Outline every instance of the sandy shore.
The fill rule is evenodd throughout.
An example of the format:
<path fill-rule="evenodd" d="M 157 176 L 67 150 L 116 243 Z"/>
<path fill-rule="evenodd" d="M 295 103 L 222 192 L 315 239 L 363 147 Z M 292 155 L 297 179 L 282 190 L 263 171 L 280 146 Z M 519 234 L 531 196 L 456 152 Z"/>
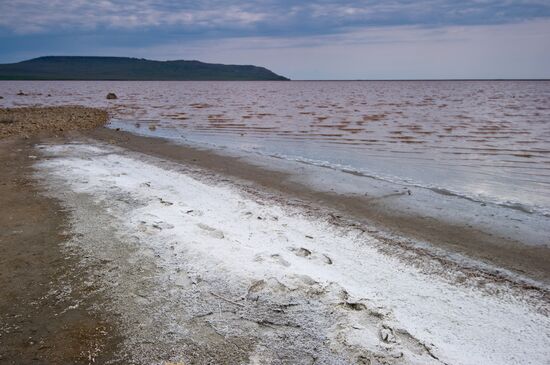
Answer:
<path fill-rule="evenodd" d="M 0 216 L 0 289 L 0 364 L 43 364 L 88 363 L 92 360 L 104 363 L 112 359 L 119 342 L 119 338 L 111 316 L 97 307 L 103 300 L 99 293 L 90 291 L 86 284 L 79 258 L 62 244 L 69 239 L 72 233 L 68 230 L 69 216 L 57 200 L 45 196 L 43 189 L 35 180 L 33 165 L 39 158 L 34 147 L 44 139 L 69 130 L 93 128 L 106 123 L 106 113 L 100 110 L 80 107 L 57 107 L 53 108 L 30 108 L 0 109 L 0 205 L 2 209 Z"/>
<path fill-rule="evenodd" d="M 0 205 L 2 209 L 0 216 L 0 289 L 0 364 L 48 364 L 89 363 L 92 358 L 102 364 L 112 359 L 119 340 L 111 315 L 97 307 L 105 300 L 99 292 L 90 290 L 86 282 L 86 269 L 80 265 L 81 258 L 78 253 L 67 249 L 63 243 L 70 239 L 71 233 L 67 226 L 69 217 L 66 210 L 54 199 L 46 197 L 41 186 L 35 182 L 33 166 L 37 158 L 34 146 L 38 139 L 27 139 L 0 139 Z"/>
<path fill-rule="evenodd" d="M 2 216 L 2 245 L 8 248 L 0 278 L 12 294 L 1 301 L 0 360 L 10 363 L 73 362 L 164 364 L 171 362 L 190 364 L 218 363 L 229 364 L 503 364 L 512 363 L 545 364 L 550 356 L 550 302 L 545 285 L 526 285 L 527 280 L 463 265 L 383 235 L 384 219 L 371 219 L 351 203 L 296 187 L 275 173 L 262 172 L 236 159 L 219 157 L 203 151 L 170 146 L 161 141 L 101 129 L 23 141 L 11 138 L 2 142 L 6 157 L 0 171 L 9 182 L 26 175 L 29 184 L 3 184 L 3 196 L 12 208 Z M 42 348 L 34 343 L 51 343 L 52 339 L 71 345 Z M 39 246 L 30 244 L 33 232 L 42 239 Z M 63 328 L 75 328 L 84 333 L 81 338 Z M 28 333 L 38 338 L 30 345 L 24 341 Z M 463 228 L 461 239 L 477 237 Z M 33 307 L 41 308 L 45 314 L 32 316 Z M 45 333 L 36 328 L 59 325 Z M 24 208 L 16 203 L 22 200 L 30 202 Z M 493 263 L 506 262 L 503 255 Z M 26 314 L 31 319 L 18 323 Z M 537 263 L 535 255 L 526 259 Z"/>

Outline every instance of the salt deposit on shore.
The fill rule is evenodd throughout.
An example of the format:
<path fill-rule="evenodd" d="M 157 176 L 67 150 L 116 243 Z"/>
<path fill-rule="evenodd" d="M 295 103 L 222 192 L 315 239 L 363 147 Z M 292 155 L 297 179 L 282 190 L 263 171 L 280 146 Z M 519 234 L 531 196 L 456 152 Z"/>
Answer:
<path fill-rule="evenodd" d="M 446 270 L 428 258 L 419 266 L 408 265 L 403 259 L 378 249 L 382 243 L 361 229 L 336 227 L 299 207 L 286 205 L 283 197 L 277 200 L 243 192 L 236 184 L 205 172 L 92 141 L 60 145 L 39 146 L 45 158 L 37 162 L 36 166 L 49 194 L 59 199 L 71 211 L 73 240 L 68 244 L 82 252 L 83 261 L 92 271 L 89 281 L 112 297 L 111 310 L 120 315 L 125 336 L 126 357 L 141 363 L 161 363 L 165 361 L 213 361 L 219 363 L 283 363 L 498 364 L 546 364 L 550 356 L 550 322 L 547 299 L 528 296 L 522 290 L 494 282 L 479 288 L 467 280 L 460 283 L 436 272 Z"/>

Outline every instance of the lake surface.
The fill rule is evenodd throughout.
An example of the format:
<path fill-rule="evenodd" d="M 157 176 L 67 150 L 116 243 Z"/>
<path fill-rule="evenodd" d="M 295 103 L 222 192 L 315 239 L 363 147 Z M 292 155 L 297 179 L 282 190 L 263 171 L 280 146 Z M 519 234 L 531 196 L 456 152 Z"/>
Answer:
<path fill-rule="evenodd" d="M 0 81 L 1 106 L 80 104 L 110 108 L 113 118 L 110 126 L 142 134 L 170 138 L 180 143 L 205 146 L 248 155 L 268 155 L 282 159 L 321 166 L 402 186 L 429 190 L 435 193 L 545 217 L 550 217 L 550 81 L 421 81 L 307 82 L 71 82 Z M 115 92 L 119 99 L 111 101 L 105 99 L 106 92 Z M 20 91 L 28 95 L 16 95 Z"/>

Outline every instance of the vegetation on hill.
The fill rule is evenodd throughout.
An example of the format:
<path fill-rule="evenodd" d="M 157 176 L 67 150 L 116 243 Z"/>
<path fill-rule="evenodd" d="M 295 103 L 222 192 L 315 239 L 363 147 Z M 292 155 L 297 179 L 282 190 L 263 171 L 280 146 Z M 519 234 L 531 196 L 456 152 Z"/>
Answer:
<path fill-rule="evenodd" d="M 168 61 L 156 61 L 143 59 L 120 57 L 54 56 L 46 56 L 11 64 L 0 64 L 0 79 L 7 80 L 289 80 L 284 77 L 276 74 L 266 68 L 250 65 L 230 65 L 205 63 L 198 61 L 186 61 L 182 60 Z"/>

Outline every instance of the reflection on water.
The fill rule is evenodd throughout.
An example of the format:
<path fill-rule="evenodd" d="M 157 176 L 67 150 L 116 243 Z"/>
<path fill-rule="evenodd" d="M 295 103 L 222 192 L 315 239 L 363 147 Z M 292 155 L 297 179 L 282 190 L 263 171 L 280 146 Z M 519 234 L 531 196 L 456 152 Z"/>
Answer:
<path fill-rule="evenodd" d="M 367 82 L 6 82 L 0 82 L 1 106 L 16 106 L 38 104 L 82 104 L 109 107 L 116 126 L 148 134 L 168 136 L 186 142 L 205 143 L 278 156 L 352 171 L 405 184 L 410 184 L 480 200 L 498 202 L 529 211 L 550 212 L 550 82 L 509 81 Z M 104 95 L 112 91 L 118 95 L 118 100 L 108 101 Z M 29 95 L 18 96 L 20 90 Z"/>

